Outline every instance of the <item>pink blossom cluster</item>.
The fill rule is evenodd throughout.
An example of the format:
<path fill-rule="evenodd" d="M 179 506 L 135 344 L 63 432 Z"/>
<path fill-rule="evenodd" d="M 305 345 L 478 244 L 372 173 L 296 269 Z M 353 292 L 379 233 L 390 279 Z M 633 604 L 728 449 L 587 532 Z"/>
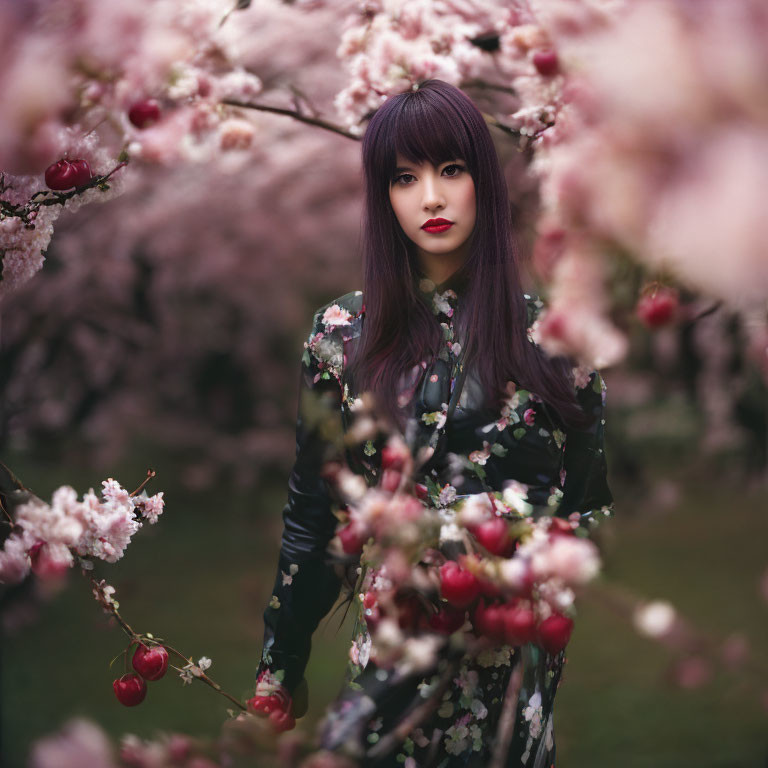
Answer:
<path fill-rule="evenodd" d="M 14 528 L 0 552 L 0 583 L 17 583 L 26 577 L 30 571 L 43 578 L 63 575 L 78 560 L 86 564 L 88 558 L 95 558 L 114 563 L 122 557 L 132 537 L 146 521 L 153 525 L 164 508 L 163 491 L 150 497 L 144 492 L 138 496 L 133 496 L 112 478 L 102 482 L 101 499 L 91 489 L 79 501 L 75 490 L 69 486 L 62 486 L 53 492 L 51 505 L 35 498 L 18 505 L 15 510 Z"/>
<path fill-rule="evenodd" d="M 29 758 L 29 768 L 78 768 L 86 765 L 92 768 L 161 768 L 165 766 L 174 766 L 194 768 L 218 768 L 221 762 L 211 760 L 203 755 L 199 740 L 182 734 L 164 733 L 151 740 L 142 739 L 132 734 L 125 734 L 116 748 L 104 730 L 94 722 L 79 717 L 68 721 L 57 731 L 49 734 L 35 742 Z"/>
<path fill-rule="evenodd" d="M 567 643 L 574 612 L 575 591 L 593 579 L 601 569 L 598 552 L 577 512 L 567 520 L 537 511 L 527 500 L 527 486 L 514 481 L 502 492 L 458 496 L 453 488 L 411 487 L 407 479 L 415 464 L 401 438 L 391 437 L 382 452 L 382 475 L 377 486 L 369 487 L 346 469 L 332 472 L 334 484 L 344 499 L 347 519 L 340 525 L 334 543 L 337 553 L 360 554 L 363 576 L 358 593 L 370 637 L 354 640 L 350 653 L 353 662 L 364 665 L 369 657 L 384 665 L 396 665 L 404 674 L 428 669 L 448 635 L 460 631 L 481 649 L 502 642 L 517 644 L 536 640 L 551 652 Z"/>
<path fill-rule="evenodd" d="M 582 3 L 533 3 L 555 46 L 563 72 L 554 125 L 537 137 L 533 169 L 540 180 L 542 204 L 536 258 L 540 273 L 550 283 L 551 315 L 542 318 L 541 343 L 553 353 L 567 348 L 586 361 L 612 363 L 624 357 L 626 344 L 611 318 L 607 281 L 615 279 L 614 263 L 629 255 L 648 270 L 669 276 L 692 289 L 723 300 L 747 319 L 750 310 L 763 306 L 768 295 L 768 228 L 761 206 L 762 191 L 768 183 L 768 96 L 768 59 L 764 42 L 768 29 L 768 15 L 761 0 L 748 0 L 733 7 L 713 0 L 693 4 L 682 0 L 660 0 L 654 3 L 628 2 L 611 3 L 610 13 L 588 19 L 579 9 Z"/>
<path fill-rule="evenodd" d="M 463 80 L 481 75 L 493 61 L 474 40 L 490 34 L 499 37 L 516 13 L 505 2 L 455 2 L 448 0 L 437 3 L 426 0 L 398 0 L 394 2 L 367 2 L 347 18 L 337 53 L 349 73 L 349 84 L 335 96 L 335 105 L 342 120 L 350 129 L 362 132 L 360 122 L 366 114 L 376 109 L 391 95 L 406 89 L 419 81 L 435 77 L 459 86 Z"/>

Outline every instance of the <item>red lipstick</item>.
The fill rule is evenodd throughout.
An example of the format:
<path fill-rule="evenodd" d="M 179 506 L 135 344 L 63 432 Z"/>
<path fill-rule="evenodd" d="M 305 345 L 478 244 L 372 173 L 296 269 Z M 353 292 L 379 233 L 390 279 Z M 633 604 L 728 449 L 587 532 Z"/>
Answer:
<path fill-rule="evenodd" d="M 431 219 L 424 223 L 421 228 L 430 233 L 439 233 L 448 230 L 454 223 L 444 218 L 437 218 L 435 219 Z"/>

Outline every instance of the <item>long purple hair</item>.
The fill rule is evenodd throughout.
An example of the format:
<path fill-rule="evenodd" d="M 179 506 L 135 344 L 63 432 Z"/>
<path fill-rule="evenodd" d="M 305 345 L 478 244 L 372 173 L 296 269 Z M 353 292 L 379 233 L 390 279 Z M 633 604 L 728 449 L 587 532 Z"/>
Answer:
<path fill-rule="evenodd" d="M 443 333 L 426 303 L 417 296 L 418 268 L 413 244 L 400 227 L 389 200 L 390 183 L 394 179 L 397 152 L 417 164 L 426 160 L 436 165 L 452 159 L 464 159 L 474 182 L 477 211 L 468 258 L 456 276 L 467 281 L 457 316 L 459 334 L 465 341 L 465 361 L 481 382 L 489 404 L 500 406 L 509 379 L 538 395 L 559 414 L 565 426 L 582 427 L 587 423 L 575 397 L 568 359 L 548 356 L 527 340 L 527 307 L 520 281 L 512 217 L 505 180 L 485 119 L 469 97 L 456 87 L 433 78 L 408 91 L 390 97 L 372 116 L 362 141 L 362 156 L 365 180 L 363 239 L 365 320 L 359 342 L 347 366 L 357 392 L 370 391 L 383 411 L 401 425 L 407 416 L 397 404 L 401 378 L 423 359 L 429 361 L 440 349 Z"/>

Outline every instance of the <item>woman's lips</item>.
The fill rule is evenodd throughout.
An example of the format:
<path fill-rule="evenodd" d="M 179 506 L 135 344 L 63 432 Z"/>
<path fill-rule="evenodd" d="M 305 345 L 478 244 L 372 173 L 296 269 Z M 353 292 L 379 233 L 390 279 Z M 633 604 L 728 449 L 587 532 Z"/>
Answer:
<path fill-rule="evenodd" d="M 445 231 L 449 229 L 454 224 L 451 222 L 445 222 L 443 223 L 435 224 L 427 226 L 427 224 L 421 228 L 428 233 L 440 233 Z"/>

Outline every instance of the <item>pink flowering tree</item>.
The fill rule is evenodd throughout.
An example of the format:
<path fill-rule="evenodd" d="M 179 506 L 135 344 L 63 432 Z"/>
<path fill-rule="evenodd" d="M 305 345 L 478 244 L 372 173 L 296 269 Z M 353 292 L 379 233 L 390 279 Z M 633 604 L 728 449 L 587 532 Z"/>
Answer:
<path fill-rule="evenodd" d="M 569 352 L 593 367 L 612 366 L 627 358 L 640 329 L 653 328 L 656 362 L 675 357 L 674 327 L 694 324 L 702 362 L 697 384 L 713 443 L 727 442 L 732 391 L 743 384 L 728 378 L 728 356 L 737 348 L 766 378 L 767 223 L 760 206 L 766 173 L 766 14 L 761 1 L 675 0 L 533 0 L 429 3 L 261 2 L 166 0 L 113 4 L 89 0 L 56 0 L 0 6 L 0 203 L 2 447 L 34 446 L 36 440 L 77 434 L 107 466 L 138 432 L 192 451 L 183 476 L 193 488 L 211 484 L 224 466 L 245 486 L 275 462 L 284 466 L 292 452 L 294 366 L 281 360 L 279 350 L 304 332 L 305 305 L 360 286 L 355 244 L 360 212 L 359 145 L 367 116 L 389 96 L 433 76 L 464 87 L 482 107 L 495 134 L 517 205 L 529 213 L 532 274 L 548 304 L 534 330 L 536 340 L 553 353 Z M 54 575 L 86 558 L 120 557 L 134 526 L 153 521 L 107 486 L 102 497 L 60 489 L 49 504 L 32 500 L 18 509 L 3 551 L 3 572 L 8 580 Z M 643 633 L 686 649 L 696 646 L 673 608 L 612 596 Z M 375 526 L 375 503 L 360 501 L 351 522 Z M 513 566 L 499 567 L 491 575 L 510 590 Z M 744 332 L 736 342 L 725 333 L 729 318 L 738 318 Z M 108 584 L 93 584 L 106 610 L 114 603 Z M 530 541 L 565 541 L 530 530 Z M 567 579 L 552 595 L 562 602 Z"/>

